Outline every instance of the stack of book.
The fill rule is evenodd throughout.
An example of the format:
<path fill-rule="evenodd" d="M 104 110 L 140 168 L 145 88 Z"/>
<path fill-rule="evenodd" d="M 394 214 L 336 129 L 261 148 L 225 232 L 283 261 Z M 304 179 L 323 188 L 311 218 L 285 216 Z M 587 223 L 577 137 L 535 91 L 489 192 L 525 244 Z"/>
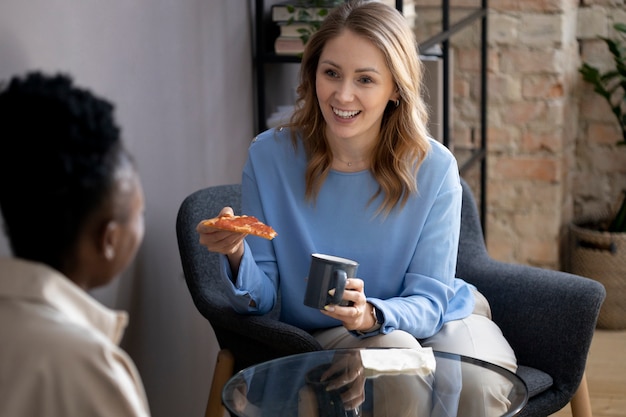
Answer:
<path fill-rule="evenodd" d="M 271 10 L 272 21 L 276 23 L 280 30 L 279 34 L 274 43 L 274 50 L 277 55 L 301 55 L 308 37 L 318 28 L 320 23 L 325 17 L 330 10 L 343 2 L 343 0 L 288 0 L 272 5 Z M 379 0 L 393 7 L 395 7 L 395 0 Z"/>
<path fill-rule="evenodd" d="M 277 55 L 298 55 L 302 53 L 304 49 L 304 40 L 303 36 L 305 33 L 314 31 L 309 23 L 299 22 L 290 23 L 286 22 L 277 22 L 279 26 L 280 32 L 274 43 L 274 50 Z M 303 32 L 298 32 L 298 30 L 302 30 Z"/>
<path fill-rule="evenodd" d="M 278 25 L 280 32 L 274 43 L 274 50 L 277 55 L 298 55 L 303 52 L 305 42 L 310 34 L 316 30 L 317 26 L 324 18 L 335 2 L 329 1 L 327 6 L 323 6 L 324 2 L 320 1 L 292 0 L 272 5 L 271 12 L 272 21 Z"/>

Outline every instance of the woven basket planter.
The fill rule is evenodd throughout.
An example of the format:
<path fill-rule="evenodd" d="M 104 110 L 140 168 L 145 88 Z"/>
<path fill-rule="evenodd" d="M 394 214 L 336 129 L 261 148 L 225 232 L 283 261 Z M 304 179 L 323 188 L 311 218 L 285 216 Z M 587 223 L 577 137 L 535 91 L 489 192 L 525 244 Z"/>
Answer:
<path fill-rule="evenodd" d="M 626 233 L 613 233 L 597 231 L 575 225 L 570 223 L 570 272 L 596 280 L 605 286 L 607 296 L 600 311 L 597 326 L 599 328 L 617 330 L 626 329 Z"/>

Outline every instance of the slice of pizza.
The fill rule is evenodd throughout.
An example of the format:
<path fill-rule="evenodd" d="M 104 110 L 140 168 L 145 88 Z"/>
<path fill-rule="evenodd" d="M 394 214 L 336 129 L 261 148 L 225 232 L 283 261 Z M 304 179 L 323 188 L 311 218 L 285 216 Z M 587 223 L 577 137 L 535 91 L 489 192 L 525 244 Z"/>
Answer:
<path fill-rule="evenodd" d="M 263 223 L 253 216 L 242 215 L 240 216 L 231 215 L 229 216 L 221 216 L 201 221 L 198 227 L 209 227 L 221 230 L 229 231 L 248 234 L 271 240 L 278 235 L 276 231 L 270 226 Z"/>

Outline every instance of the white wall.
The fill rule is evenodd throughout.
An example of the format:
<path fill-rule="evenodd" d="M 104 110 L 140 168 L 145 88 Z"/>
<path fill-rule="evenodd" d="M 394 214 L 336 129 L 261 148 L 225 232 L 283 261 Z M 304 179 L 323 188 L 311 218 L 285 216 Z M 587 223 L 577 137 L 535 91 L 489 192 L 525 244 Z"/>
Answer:
<path fill-rule="evenodd" d="M 213 0 L 119 0 L 97 1 L 55 0 L 0 0 L 0 80 L 33 68 L 50 72 L 63 71 L 73 76 L 76 82 L 113 101 L 126 143 L 137 158 L 145 189 L 147 206 L 145 240 L 133 269 L 119 281 L 93 294 L 110 306 L 129 310 L 132 319 L 123 344 L 136 362 L 142 375 L 154 417 L 199 416 L 203 413 L 217 347 L 212 331 L 193 306 L 182 276 L 174 228 L 178 206 L 186 195 L 204 186 L 239 181 L 247 146 L 253 135 L 252 62 L 249 2 Z M 0 239 L 0 255 L 8 254 L 6 242 Z"/>

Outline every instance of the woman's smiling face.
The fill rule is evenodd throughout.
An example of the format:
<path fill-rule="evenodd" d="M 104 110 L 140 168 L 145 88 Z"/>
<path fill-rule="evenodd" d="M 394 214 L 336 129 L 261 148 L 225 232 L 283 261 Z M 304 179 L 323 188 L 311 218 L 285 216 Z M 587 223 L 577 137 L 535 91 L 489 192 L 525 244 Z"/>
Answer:
<path fill-rule="evenodd" d="M 327 124 L 326 133 L 329 141 L 354 138 L 371 145 L 378 137 L 384 111 L 389 101 L 395 101 L 398 97 L 392 75 L 386 64 L 383 53 L 369 40 L 346 29 L 338 36 L 328 41 L 324 47 L 318 63 L 316 77 L 316 93 L 323 116 Z"/>

